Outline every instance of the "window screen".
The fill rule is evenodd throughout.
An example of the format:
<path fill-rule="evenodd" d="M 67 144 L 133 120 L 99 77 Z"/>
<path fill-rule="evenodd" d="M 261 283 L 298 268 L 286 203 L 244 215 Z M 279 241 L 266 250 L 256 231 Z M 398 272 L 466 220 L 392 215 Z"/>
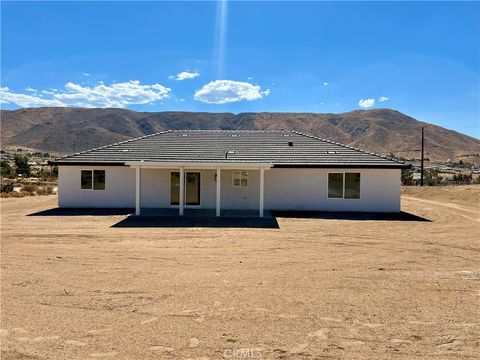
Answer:
<path fill-rule="evenodd" d="M 244 171 L 234 171 L 232 174 L 232 186 L 235 187 L 247 187 L 248 185 L 248 172 Z"/>
<path fill-rule="evenodd" d="M 328 198 L 343 198 L 343 173 L 329 173 L 328 176 Z"/>
<path fill-rule="evenodd" d="M 360 199 L 360 173 L 345 173 L 345 199 Z"/>
<path fill-rule="evenodd" d="M 93 173 L 93 189 L 96 190 L 105 190 L 105 170 L 94 170 Z"/>
<path fill-rule="evenodd" d="M 92 189 L 92 171 L 90 170 L 81 170 L 81 189 Z"/>

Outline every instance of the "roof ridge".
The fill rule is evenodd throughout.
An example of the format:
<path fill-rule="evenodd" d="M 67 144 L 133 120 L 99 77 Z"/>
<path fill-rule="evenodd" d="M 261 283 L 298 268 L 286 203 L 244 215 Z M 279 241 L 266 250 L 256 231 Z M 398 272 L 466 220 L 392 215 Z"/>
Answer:
<path fill-rule="evenodd" d="M 146 138 L 155 136 L 170 132 L 172 132 L 172 130 L 165 130 L 163 131 L 151 134 L 145 135 L 135 138 L 129 139 L 122 141 L 110 144 L 103 146 L 90 149 L 82 151 L 69 154 L 66 155 L 58 158 L 55 158 L 55 160 L 60 160 L 72 157 L 78 155 L 89 153 L 98 150 L 107 148 L 118 145 L 135 141 L 140 140 Z"/>
<path fill-rule="evenodd" d="M 283 129 L 172 129 L 169 131 L 174 132 L 289 132 L 289 130 Z"/>
<path fill-rule="evenodd" d="M 402 162 L 392 158 L 378 154 L 377 153 L 364 150 L 333 141 L 325 138 L 321 138 L 316 136 L 303 133 L 295 130 L 291 130 L 291 132 L 299 135 L 311 138 L 325 142 L 341 146 L 345 148 L 351 149 L 356 151 L 362 153 L 375 156 L 384 159 L 392 161 L 401 164 L 405 164 L 405 161 Z"/>

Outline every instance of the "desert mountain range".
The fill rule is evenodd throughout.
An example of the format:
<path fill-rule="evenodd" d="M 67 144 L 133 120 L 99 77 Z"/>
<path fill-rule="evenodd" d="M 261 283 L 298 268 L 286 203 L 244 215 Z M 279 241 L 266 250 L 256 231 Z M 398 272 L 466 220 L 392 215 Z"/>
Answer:
<path fill-rule="evenodd" d="M 16 110 L 1 110 L 2 147 L 23 147 L 62 154 L 80 151 L 169 129 L 290 129 L 317 136 L 385 155 L 392 153 L 400 157 L 418 159 L 421 139 L 421 126 L 425 127 L 426 147 L 426 157 L 432 160 L 446 161 L 446 159 L 479 162 L 480 140 L 454 131 L 420 121 L 394 110 L 386 109 L 360 110 L 337 114 L 295 113 L 238 113 L 174 112 L 139 112 L 123 109 L 49 108 L 28 108 Z"/>

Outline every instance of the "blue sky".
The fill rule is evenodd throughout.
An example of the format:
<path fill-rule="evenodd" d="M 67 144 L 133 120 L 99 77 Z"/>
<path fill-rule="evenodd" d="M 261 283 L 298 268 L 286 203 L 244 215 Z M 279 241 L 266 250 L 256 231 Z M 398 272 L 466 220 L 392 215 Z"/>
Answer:
<path fill-rule="evenodd" d="M 479 55 L 480 33 L 480 4 L 476 2 L 389 2 L 115 2 L 1 2 L 1 91 L 2 109 L 12 109 L 28 106 L 65 106 L 122 107 L 142 111 L 187 111 L 242 112 L 260 111 L 337 113 L 358 109 L 393 108 L 419 119 L 480 138 L 480 62 Z"/>

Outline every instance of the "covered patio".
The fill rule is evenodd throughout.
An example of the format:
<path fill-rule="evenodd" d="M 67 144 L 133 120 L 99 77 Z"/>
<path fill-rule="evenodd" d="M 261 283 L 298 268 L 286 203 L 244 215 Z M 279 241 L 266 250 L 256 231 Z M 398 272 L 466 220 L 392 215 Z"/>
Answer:
<path fill-rule="evenodd" d="M 189 162 L 173 162 L 131 161 L 124 164 L 135 169 L 135 216 L 176 216 L 209 217 L 272 217 L 271 213 L 264 210 L 264 198 L 265 182 L 264 172 L 274 166 L 270 163 L 262 163 L 240 162 L 236 163 L 228 162 L 213 162 L 209 163 Z M 222 209 L 222 170 L 233 171 L 231 170 L 244 171 L 253 170 L 259 172 L 258 191 L 258 210 L 244 209 Z M 143 170 L 149 169 L 168 170 L 178 172 L 179 176 L 178 205 L 173 205 L 168 208 L 163 207 L 155 208 L 142 206 L 142 178 Z M 201 207 L 195 208 L 190 208 L 186 206 L 185 191 L 185 178 L 187 171 L 215 171 L 215 209 Z"/>
<path fill-rule="evenodd" d="M 221 210 L 219 215 L 216 214 L 216 209 L 193 209 L 185 208 L 183 216 L 186 217 L 205 218 L 218 216 L 228 218 L 249 218 L 258 217 L 259 215 L 258 211 L 254 210 Z M 160 217 L 175 217 L 179 216 L 179 211 L 175 208 L 141 208 L 140 212 L 141 216 Z M 262 217 L 267 218 L 272 218 L 273 216 L 271 212 L 272 211 L 264 210 Z"/>

